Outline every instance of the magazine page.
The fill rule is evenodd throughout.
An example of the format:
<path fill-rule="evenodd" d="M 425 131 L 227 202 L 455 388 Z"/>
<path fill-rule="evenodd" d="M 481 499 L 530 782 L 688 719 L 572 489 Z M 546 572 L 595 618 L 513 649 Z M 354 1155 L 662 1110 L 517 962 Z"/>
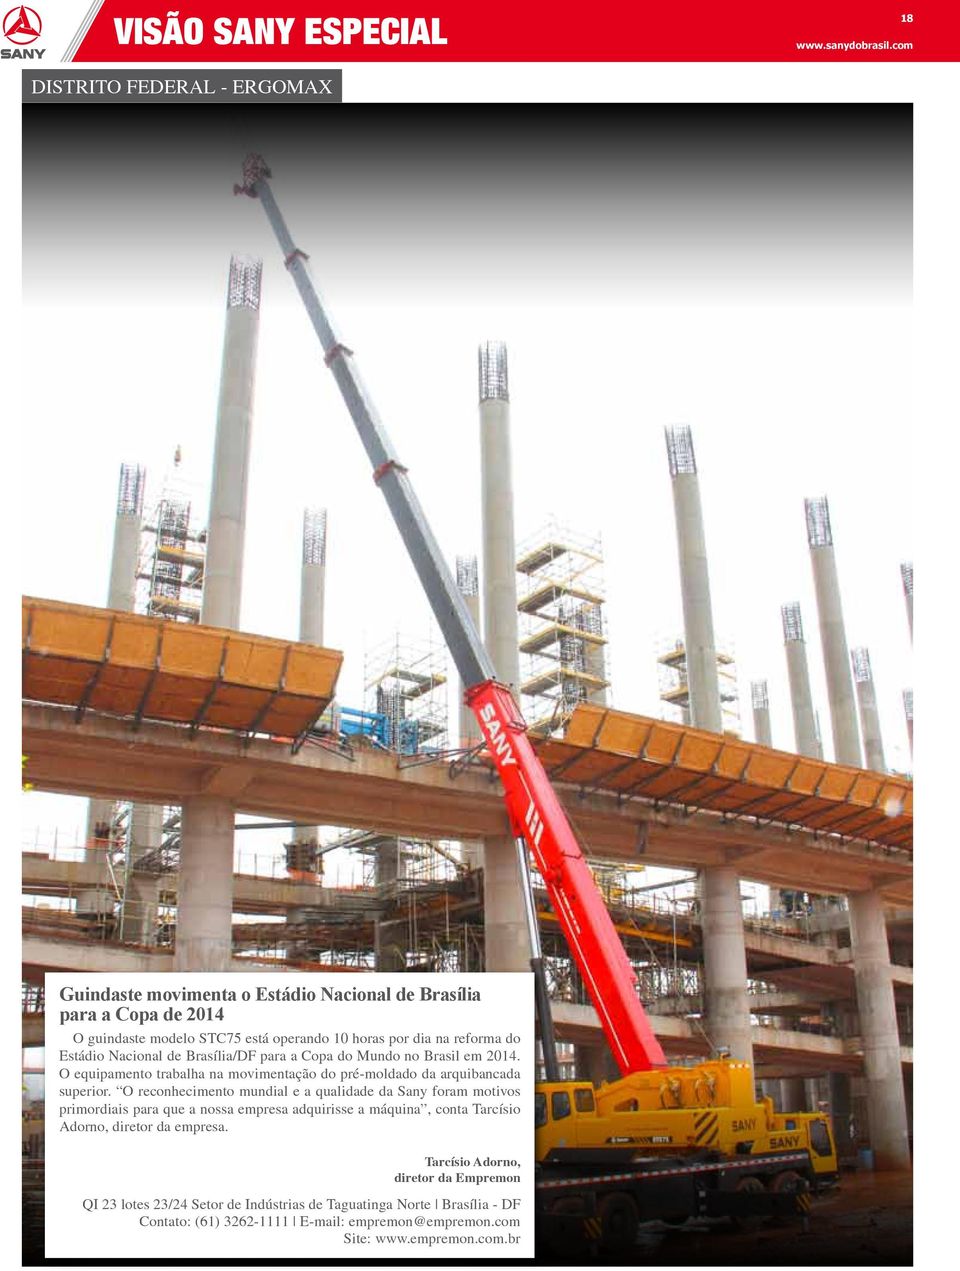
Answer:
<path fill-rule="evenodd" d="M 948 720 L 957 695 L 931 634 L 950 630 L 956 343 L 956 11 L 944 4 L 596 5 L 325 9 L 300 0 L 158 8 L 143 0 L 43 0 L 6 11 L 0 32 L 4 135 L 14 187 L 8 206 L 7 387 L 18 445 L 22 724 L 17 797 L 20 951 L 22 1266 L 906 1265 L 937 1258 L 949 1177 L 932 1079 L 914 1097 L 913 700 L 920 680 L 928 851 L 922 934 L 942 932 L 951 890 Z M 913 668 L 913 542 L 928 578 Z M 913 1221 L 914 1120 L 925 1210 Z M 928 989 L 927 1063 L 942 1039 Z"/>

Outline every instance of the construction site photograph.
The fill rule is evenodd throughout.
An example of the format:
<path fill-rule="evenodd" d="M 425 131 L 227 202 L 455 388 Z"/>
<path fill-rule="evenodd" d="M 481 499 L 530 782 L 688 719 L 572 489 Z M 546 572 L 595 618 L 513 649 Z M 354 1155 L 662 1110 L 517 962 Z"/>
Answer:
<path fill-rule="evenodd" d="M 536 1110 L 529 1137 L 537 1265 L 911 1265 L 913 1258 L 913 580 L 911 512 L 902 463 L 910 407 L 912 116 L 909 106 L 59 106 L 23 107 L 24 433 L 31 439 L 22 569 L 22 1149 L 24 1265 L 60 1265 L 45 1255 L 46 1188 L 47 974 L 292 973 L 325 984 L 375 985 L 378 973 L 532 973 L 538 1043 L 524 1059 Z M 311 1125 L 282 1151 L 295 1173 L 326 1150 Z M 167 1260 L 161 1236 L 135 1262 Z"/>

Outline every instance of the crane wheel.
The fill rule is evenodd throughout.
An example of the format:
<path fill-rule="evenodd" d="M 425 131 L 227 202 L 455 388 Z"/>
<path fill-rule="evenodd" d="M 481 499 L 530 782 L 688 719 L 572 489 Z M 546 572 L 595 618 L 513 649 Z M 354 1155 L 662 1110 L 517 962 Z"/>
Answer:
<path fill-rule="evenodd" d="M 770 1183 L 770 1191 L 777 1194 L 785 1194 L 803 1192 L 808 1191 L 808 1185 L 805 1179 L 795 1171 L 784 1171 L 774 1176 Z M 786 1226 L 795 1221 L 797 1217 L 803 1217 L 804 1215 L 779 1216 L 774 1219 L 775 1224 L 779 1226 Z"/>
<path fill-rule="evenodd" d="M 591 1242 L 587 1227 L 587 1219 L 584 1213 L 582 1200 L 574 1197 L 559 1198 L 544 1217 L 542 1242 L 547 1253 L 559 1257 L 575 1259 L 587 1252 Z"/>
<path fill-rule="evenodd" d="M 599 1207 L 599 1215 L 601 1227 L 600 1240 L 602 1249 L 606 1252 L 616 1254 L 626 1253 L 632 1250 L 636 1243 L 639 1219 L 636 1206 L 632 1198 L 625 1193 L 613 1193 L 604 1197 Z"/>
<path fill-rule="evenodd" d="M 770 1190 L 775 1193 L 796 1192 L 806 1190 L 806 1184 L 802 1177 L 795 1171 L 785 1171 L 775 1175 L 770 1184 Z"/>
<path fill-rule="evenodd" d="M 752 1230 L 759 1226 L 764 1220 L 763 1215 L 733 1215 L 730 1219 L 732 1228 L 736 1231 L 743 1232 Z M 761 1179 L 755 1176 L 750 1176 L 739 1179 L 735 1189 L 737 1193 L 759 1194 L 766 1190 Z"/>

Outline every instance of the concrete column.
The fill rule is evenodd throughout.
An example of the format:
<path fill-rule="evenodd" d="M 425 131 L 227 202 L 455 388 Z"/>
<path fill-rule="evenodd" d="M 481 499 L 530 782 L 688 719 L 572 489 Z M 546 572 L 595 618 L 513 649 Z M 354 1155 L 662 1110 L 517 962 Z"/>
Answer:
<path fill-rule="evenodd" d="M 584 668 L 587 673 L 601 680 L 606 680 L 610 677 L 607 665 L 607 646 L 585 639 L 583 643 L 584 655 Z M 593 704 L 605 707 L 609 705 L 610 695 L 609 684 L 588 692 L 586 700 Z M 605 621 L 602 608 L 598 607 L 600 611 L 601 622 Z"/>
<path fill-rule="evenodd" d="M 768 747 L 772 747 L 772 733 L 767 680 L 751 681 L 751 696 L 754 736 L 756 743 Z M 771 913 L 779 911 L 781 907 L 780 889 L 769 887 L 769 898 L 768 907 Z M 769 1093 L 776 1101 L 779 1096 L 779 1087 L 777 1082 L 764 1082 L 765 1093 Z M 770 1092 L 766 1090 L 767 1085 L 771 1087 Z"/>
<path fill-rule="evenodd" d="M 139 859 L 152 851 L 159 851 L 162 839 L 163 806 L 134 804 L 131 810 L 131 852 L 128 859 L 121 916 L 120 935 L 122 941 L 143 944 L 156 943 L 159 885 L 157 873 L 137 872 Z M 135 595 L 142 523 L 144 470 L 126 468 L 122 471 L 111 577 L 109 607 L 133 612 L 135 606 Z M 126 516 L 122 508 L 125 502 L 128 510 Z"/>
<path fill-rule="evenodd" d="M 327 509 L 305 509 L 303 523 L 299 636 L 301 642 L 322 646 L 324 642 L 325 572 L 327 532 Z"/>
<path fill-rule="evenodd" d="M 617 1080 L 621 1075 L 608 1046 L 604 1043 L 596 1045 L 576 1045 L 575 1050 L 575 1067 L 578 1080 L 590 1080 L 596 1088 L 605 1083 Z"/>
<path fill-rule="evenodd" d="M 768 1097 L 772 1099 L 774 1103 L 774 1107 L 776 1111 L 782 1110 L 780 1081 L 776 1079 L 761 1079 L 758 1083 L 760 1096 L 765 1098 Z"/>
<path fill-rule="evenodd" d="M 529 971 L 531 952 L 525 919 L 522 910 L 521 884 L 516 857 L 516 849 L 512 838 L 484 839 L 484 893 L 485 971 Z"/>
<path fill-rule="evenodd" d="M 870 1134 L 877 1169 L 908 1169 L 910 1165 L 908 1127 L 895 1003 L 882 899 L 877 892 L 854 893 L 848 897 L 856 990 L 863 1046 Z"/>
<path fill-rule="evenodd" d="M 812 697 L 806 648 L 799 603 L 792 602 L 781 607 L 781 612 L 794 728 L 795 746 L 797 753 L 811 758 L 822 758 L 822 751 Z"/>
<path fill-rule="evenodd" d="M 780 1111 L 785 1112 L 801 1112 L 814 1109 L 807 1109 L 806 1090 L 806 1084 L 803 1078 L 783 1078 L 779 1083 Z"/>
<path fill-rule="evenodd" d="M 829 1109 L 839 1157 L 847 1159 L 855 1155 L 856 1145 L 850 1134 L 850 1130 L 853 1107 L 851 1078 L 849 1074 L 832 1072 L 828 1074 Z"/>
<path fill-rule="evenodd" d="M 705 1030 L 714 1047 L 727 1047 L 733 1059 L 753 1061 L 751 1024 L 746 989 L 747 978 L 740 885 L 736 871 L 729 867 L 713 867 L 702 871 L 699 879 L 702 933 L 704 952 L 704 1000 Z"/>
<path fill-rule="evenodd" d="M 456 557 L 456 569 L 457 585 L 472 620 L 479 632 L 481 623 L 478 567 L 476 555 Z M 475 715 L 465 701 L 466 684 L 459 680 L 459 728 L 457 745 L 466 751 L 480 742 L 480 734 Z M 464 841 L 459 845 L 462 862 L 471 870 L 481 867 L 483 858 L 483 844 L 479 841 Z"/>
<path fill-rule="evenodd" d="M 883 772 L 887 771 L 883 747 L 875 688 L 868 649 L 861 647 L 851 650 L 851 663 L 857 699 L 866 766 L 872 770 Z"/>
<path fill-rule="evenodd" d="M 687 425 L 666 428 L 666 438 L 673 493 L 684 622 L 686 662 L 690 694 L 691 721 L 694 727 L 717 733 L 722 733 L 722 717 L 705 539 L 697 472 L 691 432 Z"/>
<path fill-rule="evenodd" d="M 126 612 L 134 611 L 146 474 L 144 467 L 128 464 L 121 464 L 110 571 L 106 607 Z M 84 859 L 102 862 L 104 887 L 78 893 L 76 901 L 77 912 L 105 917 L 113 913 L 115 895 L 108 885 L 106 855 L 110 847 L 109 832 L 114 812 L 114 801 L 109 799 L 93 799 L 89 801 L 84 847 Z"/>
<path fill-rule="evenodd" d="M 476 555 L 456 557 L 456 573 L 457 585 L 472 620 L 478 631 L 480 630 L 480 603 L 478 565 Z M 480 742 L 480 733 L 474 713 L 465 703 L 465 692 L 468 687 L 460 679 L 458 700 L 459 704 L 459 724 L 458 745 L 466 750 Z"/>
<path fill-rule="evenodd" d="M 860 1030 L 864 1051 L 868 1119 L 876 1169 L 907 1169 L 910 1165 L 908 1127 L 899 1038 L 888 941 L 882 899 L 876 891 L 848 895 L 851 942 Z M 882 747 L 867 751 L 882 762 Z"/>
<path fill-rule="evenodd" d="M 756 743 L 768 747 L 772 747 L 772 735 L 767 680 L 751 681 L 751 697 L 753 717 L 754 733 Z"/>
<path fill-rule="evenodd" d="M 902 562 L 900 568 L 902 582 L 906 604 L 911 643 L 913 638 L 913 562 Z M 913 754 L 913 689 L 903 689 L 903 699 L 911 758 Z"/>
<path fill-rule="evenodd" d="M 203 624 L 235 629 L 239 628 L 248 475 L 262 267 L 262 261 L 233 255 L 230 264 L 224 340 L 201 613 Z"/>
<path fill-rule="evenodd" d="M 900 566 L 902 584 L 905 598 L 911 642 L 913 638 L 913 566 L 912 562 L 902 562 Z"/>
<path fill-rule="evenodd" d="M 804 1084 L 806 1095 L 806 1105 L 808 1110 L 813 1111 L 818 1109 L 820 1101 L 820 1087 L 821 1081 L 820 1077 L 812 1077 L 804 1079 Z"/>
<path fill-rule="evenodd" d="M 511 466 L 507 351 L 504 343 L 489 341 L 479 347 L 479 400 L 481 455 L 484 641 L 499 678 L 519 696 L 519 663 L 516 564 Z M 514 841 L 509 836 L 484 840 L 485 967 L 489 971 L 528 971 L 531 956 Z"/>
<path fill-rule="evenodd" d="M 157 922 L 160 884 L 159 859 L 163 830 L 163 806 L 136 804 L 131 809 L 130 840 L 123 903 L 121 913 L 120 937 L 123 942 L 148 945 L 156 943 Z"/>
<path fill-rule="evenodd" d="M 722 733 L 722 715 L 704 530 L 694 449 L 690 427 L 676 426 L 665 429 L 669 468 L 672 480 L 684 621 L 684 634 L 692 726 Z M 714 1046 L 729 1048 L 732 1058 L 752 1062 L 752 1036 L 746 992 L 746 961 L 739 879 L 734 869 L 723 867 L 702 870 L 698 882 L 704 957 L 704 1029 Z"/>
<path fill-rule="evenodd" d="M 228 800 L 210 796 L 193 796 L 183 803 L 178 898 L 178 916 L 174 965 L 175 971 L 227 971 L 231 969 L 234 841 L 234 808 Z"/>
<path fill-rule="evenodd" d="M 516 695 L 519 690 L 519 656 L 514 519 L 510 435 L 510 418 L 507 351 L 502 342 L 488 341 L 479 348 L 479 394 L 483 530 L 484 643 L 501 680 L 509 685 Z"/>
<path fill-rule="evenodd" d="M 377 921 L 375 933 L 375 969 L 386 973 L 406 970 L 406 947 L 408 931 L 406 920 L 398 918 L 387 922 Z M 377 842 L 375 849 L 375 880 L 381 896 L 386 897 L 392 890 L 394 897 L 398 895 L 396 887 L 404 872 L 401 841 L 396 838 L 385 836 Z"/>
<path fill-rule="evenodd" d="M 300 603 L 299 640 L 304 643 L 322 646 L 324 642 L 324 616 L 327 519 L 326 509 L 305 509 L 303 526 Z M 293 832 L 293 841 L 307 848 L 303 858 L 315 868 L 321 859 L 317 854 L 319 846 L 319 828 L 314 826 L 296 826 Z"/>
<path fill-rule="evenodd" d="M 262 266 L 260 260 L 235 255 L 230 260 L 226 314 L 201 611 L 201 623 L 231 629 L 239 628 L 247 487 Z M 183 804 L 175 970 L 224 971 L 231 967 L 234 836 L 234 811 L 228 800 L 199 795 Z"/>
<path fill-rule="evenodd" d="M 858 767 L 862 764 L 855 697 L 852 683 L 827 498 L 805 499 L 807 530 L 818 610 L 824 664 L 830 709 L 835 762 Z"/>
<path fill-rule="evenodd" d="M 129 612 L 134 611 L 142 523 L 145 480 L 145 468 L 124 464 L 121 468 L 107 604 L 108 608 Z"/>

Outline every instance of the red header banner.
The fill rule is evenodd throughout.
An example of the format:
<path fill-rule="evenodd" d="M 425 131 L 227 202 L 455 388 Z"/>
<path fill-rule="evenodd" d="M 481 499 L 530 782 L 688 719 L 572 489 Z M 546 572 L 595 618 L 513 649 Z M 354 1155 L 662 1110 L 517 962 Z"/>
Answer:
<path fill-rule="evenodd" d="M 471 7 L 446 0 L 427 0 L 418 8 L 317 0 L 190 0 L 174 9 L 145 0 L 104 0 L 85 31 L 81 27 L 75 62 L 267 62 L 280 63 L 407 62 L 858 61 L 901 62 L 960 60 L 960 5 L 953 0 L 739 0 L 732 4 L 692 0 L 587 5 L 561 2 L 542 6 L 520 6 L 513 0 L 487 0 Z"/>

